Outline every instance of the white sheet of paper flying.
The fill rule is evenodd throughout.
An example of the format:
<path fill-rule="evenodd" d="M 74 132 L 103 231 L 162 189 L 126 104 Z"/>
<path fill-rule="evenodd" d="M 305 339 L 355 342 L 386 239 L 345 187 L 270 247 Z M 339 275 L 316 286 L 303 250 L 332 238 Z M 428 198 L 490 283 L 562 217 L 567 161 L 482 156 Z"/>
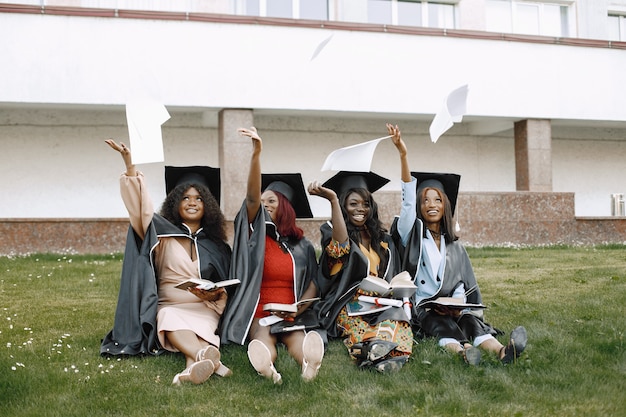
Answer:
<path fill-rule="evenodd" d="M 452 91 L 445 99 L 443 107 L 435 116 L 431 124 L 429 130 L 432 143 L 436 143 L 440 136 L 453 126 L 453 123 L 458 123 L 462 121 L 463 116 L 466 112 L 468 89 L 468 85 L 464 85 Z"/>
<path fill-rule="evenodd" d="M 161 125 L 171 117 L 164 106 L 160 103 L 149 101 L 135 101 L 126 104 L 126 113 L 129 132 L 130 144 L 132 152 L 132 162 L 135 164 L 141 164 L 157 162 L 163 162 L 164 158 Z"/>
<path fill-rule="evenodd" d="M 335 170 L 340 171 L 349 171 L 366 172 L 370 171 L 372 161 L 374 152 L 379 142 L 385 139 L 391 138 L 393 136 L 386 136 L 359 144 L 346 147 L 335 150 L 329 154 L 324 163 L 321 171 Z"/>
<path fill-rule="evenodd" d="M 319 44 L 315 50 L 311 58 L 310 57 L 310 61 L 313 61 L 319 54 L 328 43 L 331 39 L 334 36 L 332 35 L 331 35 L 328 37 Z"/>

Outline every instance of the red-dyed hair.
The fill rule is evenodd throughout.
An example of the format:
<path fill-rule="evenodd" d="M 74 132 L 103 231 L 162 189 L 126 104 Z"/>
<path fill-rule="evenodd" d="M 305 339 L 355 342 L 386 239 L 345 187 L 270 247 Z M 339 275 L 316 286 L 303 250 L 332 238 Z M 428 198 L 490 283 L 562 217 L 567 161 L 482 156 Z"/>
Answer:
<path fill-rule="evenodd" d="M 283 236 L 298 240 L 301 240 L 304 236 L 303 230 L 296 225 L 296 214 L 291 204 L 288 200 L 282 193 L 272 190 L 278 198 L 279 203 L 275 221 L 278 233 Z"/>

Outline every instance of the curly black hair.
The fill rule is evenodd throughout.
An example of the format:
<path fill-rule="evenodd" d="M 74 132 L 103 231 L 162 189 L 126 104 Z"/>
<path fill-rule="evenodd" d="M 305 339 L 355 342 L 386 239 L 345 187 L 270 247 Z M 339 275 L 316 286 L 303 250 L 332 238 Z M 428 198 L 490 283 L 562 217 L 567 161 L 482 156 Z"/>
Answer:
<path fill-rule="evenodd" d="M 226 222 L 223 214 L 217 201 L 205 185 L 193 183 L 177 185 L 166 197 L 160 209 L 160 214 L 172 223 L 178 226 L 182 225 L 183 221 L 179 213 L 179 207 L 187 190 L 191 188 L 195 188 L 201 196 L 203 203 L 204 211 L 201 223 L 203 230 L 210 239 L 217 242 L 222 242 L 226 241 Z"/>
<path fill-rule="evenodd" d="M 370 244 L 372 249 L 377 253 L 381 260 L 380 270 L 384 272 L 387 259 L 386 251 L 382 249 L 381 244 L 387 231 L 380 220 L 378 214 L 378 206 L 369 190 L 362 188 L 354 188 L 346 191 L 340 196 L 341 209 L 348 233 L 349 238 L 357 243 L 361 243 L 361 235 L 360 230 L 349 221 L 347 211 L 345 206 L 349 195 L 352 193 L 356 193 L 362 197 L 364 201 L 368 202 L 370 207 L 369 213 L 365 222 L 365 226 L 370 235 Z"/>

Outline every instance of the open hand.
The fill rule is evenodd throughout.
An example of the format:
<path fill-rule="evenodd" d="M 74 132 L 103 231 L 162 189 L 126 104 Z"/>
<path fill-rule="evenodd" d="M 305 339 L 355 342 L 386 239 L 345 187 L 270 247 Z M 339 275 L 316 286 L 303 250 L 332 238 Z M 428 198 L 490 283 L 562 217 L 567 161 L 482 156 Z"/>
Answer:
<path fill-rule="evenodd" d="M 387 123 L 386 125 L 388 134 L 392 136 L 392 141 L 400 153 L 401 155 L 405 155 L 407 151 L 406 146 L 403 141 L 401 137 L 401 132 L 398 125 L 394 125 Z"/>
<path fill-rule="evenodd" d="M 108 139 L 104 141 L 113 149 L 119 152 L 123 155 L 126 154 L 130 155 L 130 149 L 126 147 L 125 143 L 120 142 L 119 144 L 117 143 L 112 139 Z"/>

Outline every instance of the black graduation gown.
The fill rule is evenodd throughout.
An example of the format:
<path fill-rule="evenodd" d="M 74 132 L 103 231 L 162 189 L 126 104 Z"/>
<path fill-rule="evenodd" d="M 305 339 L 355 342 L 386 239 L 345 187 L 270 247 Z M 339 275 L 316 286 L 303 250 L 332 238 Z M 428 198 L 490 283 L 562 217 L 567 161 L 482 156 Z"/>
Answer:
<path fill-rule="evenodd" d="M 297 299 L 300 300 L 303 294 L 317 274 L 317 265 L 314 247 L 309 240 L 303 238 L 299 241 L 286 241 L 278 235 L 276 228 L 265 208 L 261 207 L 252 223 L 248 222 L 247 209 L 245 200 L 234 222 L 234 238 L 230 278 L 236 278 L 242 281 L 229 297 L 225 311 L 222 317 L 221 330 L 221 344 L 235 343 L 241 345 L 245 344 L 259 300 L 263 272 L 265 249 L 265 237 L 268 235 L 281 242 L 291 255 L 295 266 L 294 281 L 294 287 Z"/>
<path fill-rule="evenodd" d="M 369 275 L 369 265 L 368 258 L 364 255 L 355 241 L 350 241 L 350 252 L 344 260 L 343 268 L 332 277 L 328 266 L 328 255 L 325 250 L 332 238 L 332 225 L 329 221 L 320 226 L 322 253 L 320 257 L 317 282 L 321 299 L 317 305 L 320 327 L 326 330 L 329 338 L 336 338 L 341 336 L 336 325 L 336 320 L 342 308 L 353 298 L 362 279 Z M 381 277 L 389 282 L 393 277 L 401 271 L 399 257 L 390 235 L 386 234 L 383 239 L 388 245 L 389 260 L 385 272 Z M 368 316 L 372 325 L 387 319 L 406 321 L 406 316 L 403 310 L 398 308 L 392 308 L 375 315 Z"/>
<path fill-rule="evenodd" d="M 224 242 L 215 242 L 207 238 L 206 234 L 201 230 L 192 236 L 186 228 L 177 226 L 155 213 L 143 240 L 129 226 L 121 275 L 121 281 L 113 328 L 102 341 L 100 351 L 101 355 L 120 355 L 159 354 L 164 352 L 158 341 L 156 322 L 158 299 L 158 281 L 154 267 L 154 250 L 159 243 L 159 238 L 176 237 L 184 237 L 196 240 L 199 265 L 201 278 L 219 281 L 226 279 L 230 268 L 231 254 L 230 247 Z"/>
<path fill-rule="evenodd" d="M 462 283 L 465 289 L 468 303 L 482 304 L 482 296 L 468 255 L 463 245 L 458 241 L 446 243 L 446 262 L 443 279 L 439 290 L 430 299 L 441 297 L 450 297 L 458 286 Z M 415 281 L 419 265 L 422 261 L 423 222 L 417 217 L 411 231 L 406 246 L 402 245 L 401 239 L 397 228 L 398 216 L 392 222 L 391 233 L 394 241 L 399 249 L 401 255 L 402 269 L 408 271 Z M 412 307 L 412 326 L 417 327 L 425 327 L 422 322 L 427 317 L 426 309 L 416 307 L 415 295 L 411 299 Z M 485 333 L 497 334 L 497 330 L 482 321 L 483 315 L 483 310 L 474 310 L 470 313 L 481 323 L 476 323 L 476 326 L 482 328 Z M 415 282 L 418 287 L 420 282 Z"/>

